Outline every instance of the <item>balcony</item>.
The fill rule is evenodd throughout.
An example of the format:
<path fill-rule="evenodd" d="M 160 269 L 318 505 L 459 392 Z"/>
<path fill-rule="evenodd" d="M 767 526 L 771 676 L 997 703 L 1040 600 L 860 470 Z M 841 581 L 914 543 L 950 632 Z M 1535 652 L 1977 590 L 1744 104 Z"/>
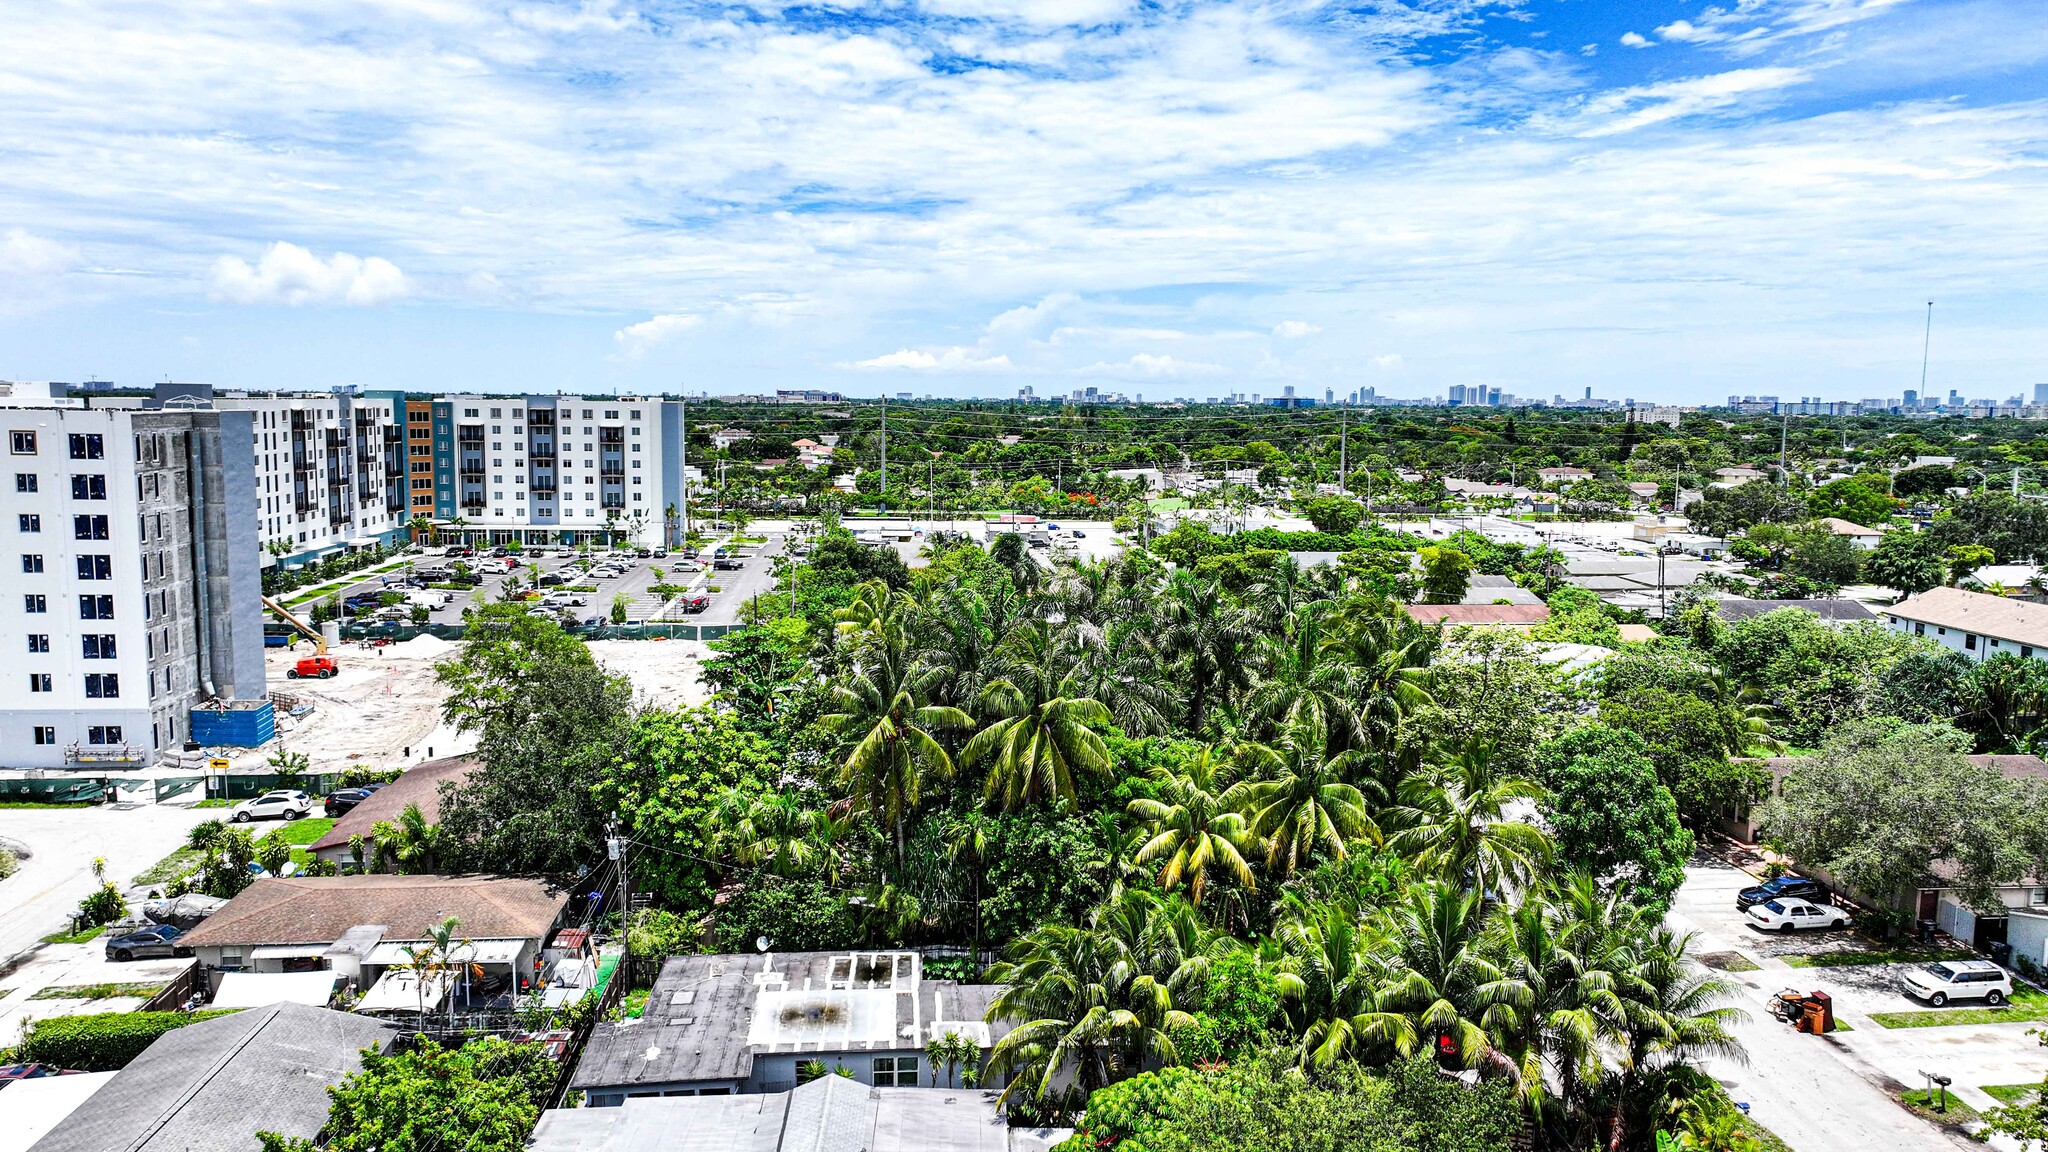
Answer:
<path fill-rule="evenodd" d="M 530 491 L 537 493 L 553 493 L 558 489 L 555 479 L 542 477 L 533 479 L 529 486 Z"/>

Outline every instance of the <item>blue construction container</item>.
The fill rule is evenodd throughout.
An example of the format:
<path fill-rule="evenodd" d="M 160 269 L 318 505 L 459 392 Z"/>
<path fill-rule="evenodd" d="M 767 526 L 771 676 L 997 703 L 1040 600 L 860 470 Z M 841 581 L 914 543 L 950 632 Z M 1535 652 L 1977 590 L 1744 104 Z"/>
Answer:
<path fill-rule="evenodd" d="M 194 709 L 190 714 L 189 732 L 192 740 L 202 745 L 250 748 L 258 747 L 274 739 L 277 735 L 273 704 L 267 700 L 247 705 L 238 704 L 225 710 L 206 708 Z"/>

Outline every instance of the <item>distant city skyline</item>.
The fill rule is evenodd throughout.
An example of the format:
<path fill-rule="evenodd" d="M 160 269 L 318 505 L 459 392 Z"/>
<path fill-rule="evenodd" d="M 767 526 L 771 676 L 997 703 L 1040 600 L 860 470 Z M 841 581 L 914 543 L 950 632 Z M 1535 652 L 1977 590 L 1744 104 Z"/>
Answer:
<path fill-rule="evenodd" d="M 1245 392 L 1325 403 L 1364 389 L 1408 401 L 1462 390 L 1719 406 L 1732 396 L 2031 398 L 2048 374 L 2040 301 L 2048 295 L 2048 34 L 2029 0 L 1439 0 L 1401 5 L 1138 5 L 1128 0 L 943 0 L 753 10 L 612 2 L 353 7 L 290 0 L 263 7 L 124 3 L 121 16 L 54 5 L 22 9 L 0 49 L 8 163 L 0 169 L 0 379 L 202 380 L 221 387 L 750 393 L 809 387 L 855 395 L 1064 396 L 1087 386 L 1155 399 Z M 1925 387 L 1920 368 L 1927 300 L 1937 301 Z"/>

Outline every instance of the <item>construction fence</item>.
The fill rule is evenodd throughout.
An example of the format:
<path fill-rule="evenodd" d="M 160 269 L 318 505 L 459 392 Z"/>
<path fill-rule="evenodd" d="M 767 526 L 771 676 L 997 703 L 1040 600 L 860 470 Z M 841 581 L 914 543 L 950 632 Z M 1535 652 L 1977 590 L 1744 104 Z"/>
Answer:
<path fill-rule="evenodd" d="M 714 640 L 743 629 L 744 625 L 699 624 L 658 622 L 581 627 L 570 631 L 585 639 L 664 640 Z M 380 640 L 403 642 L 425 634 L 445 640 L 461 641 L 467 631 L 464 625 L 429 624 L 425 626 L 388 622 L 368 625 L 343 625 L 340 635 L 344 641 Z"/>

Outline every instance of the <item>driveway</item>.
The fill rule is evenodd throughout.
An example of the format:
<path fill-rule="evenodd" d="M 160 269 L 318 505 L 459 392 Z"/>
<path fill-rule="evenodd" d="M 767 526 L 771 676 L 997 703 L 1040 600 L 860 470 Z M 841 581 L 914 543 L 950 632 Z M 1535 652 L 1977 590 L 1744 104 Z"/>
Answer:
<path fill-rule="evenodd" d="M 1710 1069 L 1736 1100 L 1750 1103 L 1751 1114 L 1801 1152 L 1862 1152 L 1868 1148 L 1928 1152 L 1977 1145 L 1917 1118 L 1895 1101 L 1899 1090 L 1923 1085 L 1922 1070 L 1951 1076 L 1964 1099 L 1980 1109 L 1994 1105 L 1981 1086 L 2039 1081 L 2048 1071 L 2048 1053 L 2026 1034 L 2026 1024 L 1887 1029 L 1870 1020 L 1871 1012 L 1926 1010 L 1897 990 L 1897 964 L 1797 969 L 1786 964 L 1785 955 L 1849 949 L 1857 944 L 1850 933 L 1806 933 L 1793 936 L 1753 931 L 1734 906 L 1736 891 L 1755 882 L 1749 875 L 1720 861 L 1701 859 L 1691 864 L 1668 919 L 1673 928 L 1694 933 L 1697 954 L 1738 954 L 1759 966 L 1755 970 L 1724 973 L 1738 988 L 1736 1003 L 1750 1018 L 1732 1029 L 1750 1055 L 1747 1067 L 1716 1061 Z M 1825 991 L 1834 999 L 1836 1016 L 1851 1029 L 1819 1038 L 1799 1033 L 1765 1012 L 1769 999 L 1782 988 Z"/>
<path fill-rule="evenodd" d="M 2 820 L 7 838 L 24 843 L 32 853 L 17 874 L 0 883 L 0 967 L 22 952 L 36 947 L 43 936 L 64 930 L 79 903 L 96 885 L 90 866 L 95 857 L 107 858 L 106 877 L 125 888 L 133 877 L 182 845 L 188 830 L 218 811 L 148 805 L 124 811 L 105 806 L 70 809 L 9 809 Z"/>

